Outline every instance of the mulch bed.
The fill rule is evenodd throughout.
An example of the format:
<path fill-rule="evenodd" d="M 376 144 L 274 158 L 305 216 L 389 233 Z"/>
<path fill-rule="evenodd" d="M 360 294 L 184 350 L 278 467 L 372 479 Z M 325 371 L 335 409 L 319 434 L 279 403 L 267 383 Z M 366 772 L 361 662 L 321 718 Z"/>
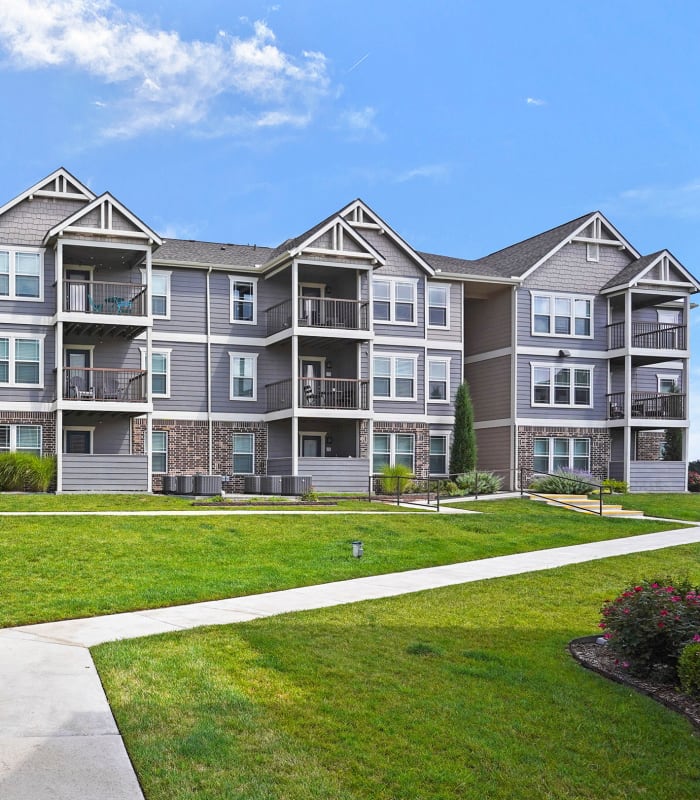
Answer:
<path fill-rule="evenodd" d="M 321 506 L 325 507 L 330 506 L 336 506 L 338 503 L 334 501 L 284 501 L 280 502 L 260 501 L 251 502 L 249 501 L 225 501 L 219 502 L 203 501 L 201 502 L 192 502 L 193 506 L 216 508 L 229 507 L 268 507 L 273 508 L 296 507 Z"/>
<path fill-rule="evenodd" d="M 615 682 L 629 686 L 685 716 L 696 728 L 700 729 L 700 700 L 682 694 L 675 684 L 660 676 L 651 675 L 645 678 L 640 678 L 630 675 L 628 670 L 615 663 L 615 656 L 606 645 L 596 644 L 597 636 L 589 636 L 576 639 L 570 642 L 568 648 L 572 656 L 585 667 Z"/>

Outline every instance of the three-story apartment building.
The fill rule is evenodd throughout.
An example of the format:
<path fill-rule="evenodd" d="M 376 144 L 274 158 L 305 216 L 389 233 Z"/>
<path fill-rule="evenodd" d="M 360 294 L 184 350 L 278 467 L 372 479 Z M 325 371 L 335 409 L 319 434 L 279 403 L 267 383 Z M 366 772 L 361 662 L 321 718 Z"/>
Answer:
<path fill-rule="evenodd" d="M 448 471 L 455 392 L 464 377 L 469 381 L 475 408 L 480 467 L 500 471 L 512 486 L 521 466 L 529 473 L 572 467 L 625 479 L 638 489 L 685 489 L 686 462 L 659 461 L 663 429 L 679 427 L 687 451 L 688 415 L 687 390 L 689 297 L 700 285 L 668 251 L 642 257 L 598 211 L 478 260 L 467 260 L 417 252 L 360 199 L 277 248 L 162 239 L 108 192 L 99 196 L 62 168 L 0 208 L 0 449 L 58 454 L 57 491 L 160 488 L 163 475 L 204 473 L 226 475 L 225 489 L 241 490 L 246 475 L 310 475 L 317 490 L 364 490 L 369 476 L 387 463 L 404 463 L 421 476 Z"/>

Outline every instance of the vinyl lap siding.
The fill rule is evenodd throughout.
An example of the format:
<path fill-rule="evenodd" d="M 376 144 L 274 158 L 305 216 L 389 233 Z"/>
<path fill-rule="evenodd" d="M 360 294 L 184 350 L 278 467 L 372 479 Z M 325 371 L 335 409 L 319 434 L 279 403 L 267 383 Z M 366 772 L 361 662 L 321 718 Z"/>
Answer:
<path fill-rule="evenodd" d="M 495 293 L 487 300 L 467 299 L 465 303 L 465 355 L 488 352 L 511 346 L 511 315 L 512 289 L 508 288 Z"/>
<path fill-rule="evenodd" d="M 63 468 L 63 491 L 71 492 L 90 491 L 110 492 L 115 491 L 148 491 L 147 455 L 91 455 L 63 454 L 62 460 Z"/>
<path fill-rule="evenodd" d="M 510 479 L 511 447 L 512 436 L 510 427 L 505 426 L 496 428 L 484 428 L 476 430 L 478 461 L 478 469 L 492 471 L 498 474 L 504 481 L 503 488 L 508 488 Z"/>
<path fill-rule="evenodd" d="M 504 356 L 465 365 L 465 378 L 469 385 L 476 421 L 495 419 L 506 419 L 511 417 L 511 356 Z"/>

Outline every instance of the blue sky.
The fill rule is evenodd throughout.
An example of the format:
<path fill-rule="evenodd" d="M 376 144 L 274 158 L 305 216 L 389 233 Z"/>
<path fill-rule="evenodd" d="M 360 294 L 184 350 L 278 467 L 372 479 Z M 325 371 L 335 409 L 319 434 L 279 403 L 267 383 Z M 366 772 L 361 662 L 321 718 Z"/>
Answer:
<path fill-rule="evenodd" d="M 700 107 L 698 103 L 700 4 L 686 0 L 663 4 L 649 0 L 548 1 L 390 0 L 282 0 L 278 3 L 228 0 L 2 0 L 0 19 L 0 101 L 5 112 L 0 151 L 3 203 L 62 164 L 98 192 L 109 190 L 163 236 L 273 245 L 302 231 L 359 195 L 417 249 L 464 257 L 477 257 L 599 208 L 643 254 L 667 247 L 695 274 L 700 276 Z M 700 418 L 691 404 L 696 421 L 690 456 L 700 458 Z M 694 350 L 700 354 L 700 310 L 692 325 Z M 700 367 L 692 367 L 696 399 L 700 394 Z"/>

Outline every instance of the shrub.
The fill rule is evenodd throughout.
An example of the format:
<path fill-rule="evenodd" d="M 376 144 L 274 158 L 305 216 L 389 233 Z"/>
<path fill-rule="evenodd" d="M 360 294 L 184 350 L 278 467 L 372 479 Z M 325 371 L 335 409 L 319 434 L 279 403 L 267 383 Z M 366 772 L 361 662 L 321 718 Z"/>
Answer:
<path fill-rule="evenodd" d="M 556 494 L 589 494 L 594 487 L 590 485 L 594 482 L 593 476 L 586 472 L 574 470 L 558 470 L 553 474 L 534 478 L 530 483 L 529 488 L 536 492 Z"/>
<path fill-rule="evenodd" d="M 439 491 L 440 494 L 450 496 L 458 496 L 464 493 L 462 489 L 458 485 L 458 484 L 450 480 L 442 480 L 431 485 L 431 490 L 435 492 Z"/>
<path fill-rule="evenodd" d="M 401 464 L 394 465 L 385 465 L 381 471 L 382 477 L 379 483 L 381 492 L 385 494 L 401 494 L 407 491 L 410 485 L 413 474 L 408 466 Z"/>
<path fill-rule="evenodd" d="M 309 489 L 300 496 L 300 500 L 304 502 L 319 502 L 319 496 L 312 485 Z"/>
<path fill-rule="evenodd" d="M 40 457 L 29 453 L 2 453 L 0 457 L 0 491 L 47 491 L 54 479 L 56 467 L 55 457 L 51 456 Z"/>
<path fill-rule="evenodd" d="M 694 642 L 685 646 L 682 651 L 678 661 L 678 674 L 682 691 L 691 696 L 700 698 L 700 634 L 694 635 Z"/>
<path fill-rule="evenodd" d="M 612 651 L 637 675 L 647 675 L 656 666 L 664 666 L 675 670 L 681 651 L 700 631 L 700 590 L 691 586 L 687 580 L 677 581 L 668 576 L 651 580 L 645 580 L 626 589 L 613 601 L 606 600 L 601 610 L 602 619 L 598 626 L 602 629 Z"/>
<path fill-rule="evenodd" d="M 625 494 L 628 492 L 629 488 L 628 484 L 624 481 L 608 478 L 603 481 L 602 484 L 604 491 L 615 493 Z"/>
<path fill-rule="evenodd" d="M 470 494 L 490 494 L 499 491 L 502 485 L 502 479 L 498 476 L 491 472 L 470 472 L 458 475 L 455 480 L 458 487 L 464 492 Z"/>
<path fill-rule="evenodd" d="M 691 471 L 688 476 L 688 487 L 689 491 L 694 492 L 700 492 L 700 473 Z"/>

